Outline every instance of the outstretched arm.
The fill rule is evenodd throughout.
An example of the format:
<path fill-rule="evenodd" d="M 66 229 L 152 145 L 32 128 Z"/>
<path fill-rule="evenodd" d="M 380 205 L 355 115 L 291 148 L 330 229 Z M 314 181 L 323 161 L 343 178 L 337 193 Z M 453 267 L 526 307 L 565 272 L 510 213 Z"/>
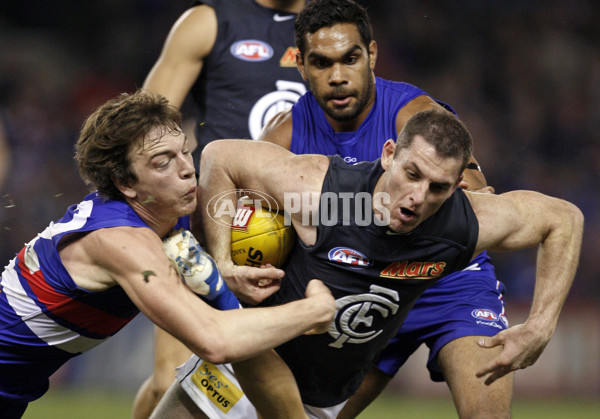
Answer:
<path fill-rule="evenodd" d="M 486 194 L 469 194 L 470 198 L 479 220 L 480 228 L 478 251 L 485 249 L 503 251 L 517 250 L 539 245 L 536 268 L 535 288 L 529 316 L 524 324 L 514 326 L 491 337 L 481 339 L 480 346 L 485 347 L 503 346 L 502 354 L 478 371 L 477 376 L 482 377 L 487 376 L 485 384 L 490 384 L 511 371 L 528 367 L 538 359 L 555 331 L 560 313 L 572 284 L 578 263 L 583 231 L 583 216 L 580 210 L 572 204 L 562 200 L 531 191 L 514 191 L 499 196 Z"/>
<path fill-rule="evenodd" d="M 101 266 L 106 275 L 121 286 L 136 306 L 154 323 L 174 336 L 200 357 L 212 363 L 223 363 L 244 360 L 283 343 L 316 327 L 321 332 L 326 331 L 335 311 L 335 303 L 327 287 L 319 281 L 312 281 L 306 291 L 307 298 L 276 307 L 221 311 L 212 308 L 205 303 L 185 285 L 165 254 L 162 242 L 151 229 L 143 228 L 119 227 L 94 231 L 79 240 L 92 266 Z"/>

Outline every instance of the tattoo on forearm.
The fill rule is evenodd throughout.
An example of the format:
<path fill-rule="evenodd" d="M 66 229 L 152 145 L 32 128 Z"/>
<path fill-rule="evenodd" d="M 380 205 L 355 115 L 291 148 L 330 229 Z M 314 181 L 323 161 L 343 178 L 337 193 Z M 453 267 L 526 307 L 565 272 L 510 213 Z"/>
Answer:
<path fill-rule="evenodd" d="M 156 274 L 151 270 L 146 270 L 142 272 L 144 282 L 148 283 L 149 281 L 149 277 L 152 275 L 156 276 Z"/>

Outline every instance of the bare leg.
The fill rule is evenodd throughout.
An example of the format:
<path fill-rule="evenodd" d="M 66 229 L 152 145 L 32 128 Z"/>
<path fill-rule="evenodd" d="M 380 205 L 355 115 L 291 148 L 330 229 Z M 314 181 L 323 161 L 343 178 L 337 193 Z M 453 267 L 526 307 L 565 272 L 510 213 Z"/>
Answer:
<path fill-rule="evenodd" d="M 295 379 L 288 367 L 275 351 L 271 350 L 250 359 L 232 364 L 236 376 L 246 395 L 255 407 L 261 418 L 278 419 L 307 419 Z"/>
<path fill-rule="evenodd" d="M 192 419 L 197 418 L 199 419 L 208 418 L 196 405 L 182 388 L 178 381 L 174 381 L 159 402 L 150 419 Z"/>
<path fill-rule="evenodd" d="M 338 415 L 336 419 L 350 419 L 354 418 L 366 408 L 371 403 L 376 399 L 387 385 L 391 379 L 390 377 L 373 366 L 363 380 L 359 389 L 348 401 Z"/>
<path fill-rule="evenodd" d="M 176 367 L 184 363 L 192 354 L 188 348 L 169 334 L 161 329 L 155 326 L 154 347 L 154 368 L 151 376 L 143 383 L 136 396 L 134 403 L 132 415 L 132 419 L 147 419 L 165 392 L 175 379 L 175 371 Z"/>
<path fill-rule="evenodd" d="M 451 391 L 458 414 L 461 419 L 486 418 L 511 418 L 511 406 L 514 383 L 514 373 L 509 374 L 488 386 L 484 384 L 484 379 L 475 377 L 476 371 L 500 353 L 501 348 L 484 349 L 477 345 L 478 336 L 468 336 L 451 341 L 442 348 L 438 355 L 438 361 Z"/>

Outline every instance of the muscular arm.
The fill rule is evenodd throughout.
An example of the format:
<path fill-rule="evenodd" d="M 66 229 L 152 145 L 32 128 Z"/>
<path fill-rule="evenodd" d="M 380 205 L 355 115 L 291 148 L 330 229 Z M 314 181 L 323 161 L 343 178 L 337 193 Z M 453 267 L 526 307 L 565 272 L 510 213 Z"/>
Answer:
<path fill-rule="evenodd" d="M 217 33 L 217 20 L 214 9 L 206 5 L 200 5 L 192 8 L 183 13 L 173 26 L 166 40 L 159 58 L 149 73 L 143 85 L 145 89 L 162 94 L 175 106 L 179 108 L 183 103 L 192 86 L 200 74 L 205 59 L 213 48 Z"/>
<path fill-rule="evenodd" d="M 177 338 L 195 353 L 209 362 L 220 363 L 244 360 L 276 346 L 309 330 L 329 323 L 335 309 L 333 298 L 323 284 L 315 280 L 313 289 L 307 291 L 308 298 L 277 307 L 221 311 L 212 309 L 186 287 L 164 253 L 161 241 L 152 230 L 144 228 L 119 227 L 94 231 L 78 241 L 93 266 L 101 266 L 104 272 L 124 289 L 133 302 L 151 321 Z"/>
<path fill-rule="evenodd" d="M 583 231 L 583 216 L 580 210 L 568 202 L 531 191 L 515 191 L 500 195 L 470 193 L 469 197 L 479 220 L 480 230 L 477 252 L 486 249 L 500 251 L 511 251 L 539 245 L 536 268 L 535 288 L 529 316 L 524 324 L 512 327 L 493 337 L 481 339 L 480 345 L 486 347 L 504 345 L 501 355 L 478 372 L 478 376 L 487 376 L 486 383 L 490 383 L 511 371 L 532 365 L 539 357 L 555 331 L 559 316 L 573 281 L 578 263 Z"/>
<path fill-rule="evenodd" d="M 260 191 L 263 196 L 273 197 L 272 205 L 276 204 L 280 209 L 284 208 L 286 194 L 294 194 L 299 197 L 304 193 L 320 193 L 323 179 L 329 163 L 328 158 L 324 156 L 308 155 L 297 156 L 282 148 L 266 142 L 251 142 L 240 140 L 224 140 L 211 143 L 203 152 L 200 166 L 199 191 L 199 210 L 208 212 L 202 216 L 204 223 L 204 233 L 209 251 L 216 260 L 223 275 L 231 289 L 240 299 L 255 304 L 273 293 L 276 289 L 265 290 L 258 287 L 256 281 L 261 278 L 268 279 L 281 279 L 283 271 L 273 268 L 259 269 L 241 266 L 234 266 L 230 256 L 231 242 L 231 215 L 222 210 L 225 201 L 229 202 L 230 208 L 235 208 L 237 200 L 235 190 L 240 188 L 246 191 Z M 292 214 L 292 221 L 298 235 L 307 244 L 314 243 L 317 231 L 314 227 L 302 225 L 302 216 L 300 212 Z M 216 213 L 220 213 L 219 222 L 214 221 Z M 221 197 L 218 201 L 212 198 Z"/>

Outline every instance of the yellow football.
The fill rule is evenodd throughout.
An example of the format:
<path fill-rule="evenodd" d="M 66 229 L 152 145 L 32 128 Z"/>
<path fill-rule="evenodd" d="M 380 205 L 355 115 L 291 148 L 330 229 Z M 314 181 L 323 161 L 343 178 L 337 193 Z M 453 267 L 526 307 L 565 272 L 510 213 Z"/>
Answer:
<path fill-rule="evenodd" d="M 296 234 L 292 226 L 284 225 L 284 216 L 280 213 L 267 210 L 249 205 L 245 205 L 238 208 L 232 224 L 231 251 L 233 261 L 238 265 L 259 266 L 269 263 L 276 267 L 282 267 L 294 245 Z"/>

